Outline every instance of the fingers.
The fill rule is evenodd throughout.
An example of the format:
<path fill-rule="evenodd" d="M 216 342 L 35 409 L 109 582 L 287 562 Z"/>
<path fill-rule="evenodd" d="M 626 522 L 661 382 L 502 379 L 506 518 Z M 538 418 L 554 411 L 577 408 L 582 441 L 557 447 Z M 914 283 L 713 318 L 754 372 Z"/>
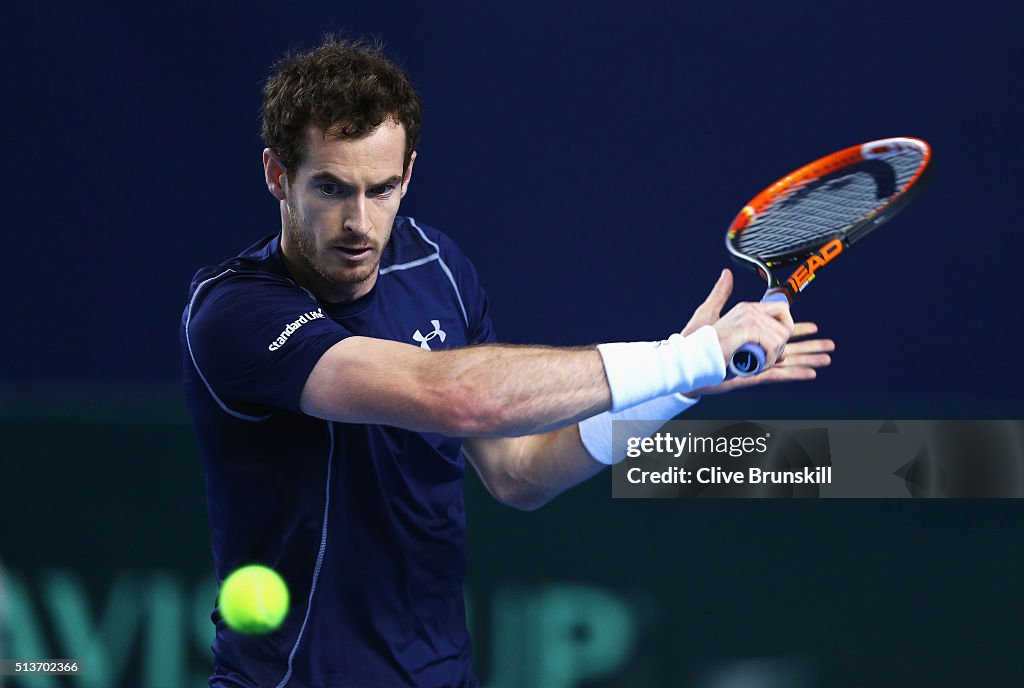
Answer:
<path fill-rule="evenodd" d="M 809 322 L 800 322 L 794 324 L 794 330 L 791 339 L 794 338 L 802 337 L 814 334 L 818 331 L 818 327 L 815 323 Z"/>
<path fill-rule="evenodd" d="M 714 323 L 725 358 L 729 360 L 739 347 L 749 342 L 758 344 L 771 358 L 765 363 L 768 368 L 781 353 L 783 348 L 793 333 L 794 326 L 786 305 L 775 303 L 739 303 L 724 316 Z"/>
<path fill-rule="evenodd" d="M 685 337 L 706 325 L 711 325 L 720 318 L 721 311 L 727 302 L 732 292 L 733 286 L 733 279 L 731 271 L 724 269 L 706 299 L 695 311 L 686 325 L 681 332 Z"/>
<path fill-rule="evenodd" d="M 716 386 L 694 391 L 695 395 L 718 394 L 767 383 L 796 382 L 814 380 L 817 376 L 817 369 L 828 367 L 832 361 L 831 352 L 835 351 L 835 342 L 830 339 L 816 339 L 787 343 L 784 357 L 758 375 L 731 378 Z M 817 329 L 812 323 L 798 323 L 795 328 L 795 332 L 808 333 Z"/>
<path fill-rule="evenodd" d="M 787 344 L 784 356 L 777 359 L 776 365 L 784 365 L 794 367 L 800 366 L 823 367 L 830 365 L 832 359 L 828 354 L 835 350 L 835 344 L 833 340 L 827 339 L 815 339 L 796 342 L 791 341 Z"/>
<path fill-rule="evenodd" d="M 764 373 L 744 379 L 756 379 L 758 384 L 784 382 L 806 381 L 815 379 L 817 375 L 815 368 L 778 366 L 765 371 Z"/>
<path fill-rule="evenodd" d="M 761 304 L 767 314 L 774 318 L 784 325 L 792 332 L 795 326 L 790 311 L 789 304 L 785 302 L 774 301 Z"/>
<path fill-rule="evenodd" d="M 787 343 L 793 332 L 793 321 L 788 315 L 788 307 L 778 315 L 785 316 L 781 318 L 777 316 L 763 324 L 758 342 L 770 357 L 765 364 L 766 369 L 772 367 L 779 359 L 783 358 Z"/>
<path fill-rule="evenodd" d="M 793 332 L 785 347 L 782 355 L 777 358 L 776 363 L 780 363 L 794 355 L 806 353 L 829 352 L 836 350 L 834 340 L 826 339 L 809 340 L 802 342 L 795 342 L 794 339 L 815 334 L 818 330 L 817 324 L 809 322 L 801 322 L 795 324 Z"/>
<path fill-rule="evenodd" d="M 813 340 L 807 340 L 795 342 L 791 341 L 787 344 L 786 352 L 788 356 L 800 354 L 817 353 L 826 353 L 834 351 L 836 347 L 834 341 L 830 339 L 817 339 Z"/>
<path fill-rule="evenodd" d="M 804 367 L 817 368 L 826 367 L 831 364 L 831 356 L 826 353 L 821 353 L 797 355 L 793 355 L 787 351 L 786 357 L 775 362 L 777 367 Z"/>
<path fill-rule="evenodd" d="M 779 365 L 772 367 L 757 375 L 737 378 L 727 381 L 727 383 L 733 383 L 733 389 L 762 384 L 770 383 L 808 381 L 817 378 L 817 370 L 812 367 Z"/>
<path fill-rule="evenodd" d="M 696 395 L 710 395 L 719 394 L 767 383 L 794 382 L 809 381 L 815 379 L 817 375 L 815 368 L 799 367 L 775 366 L 757 375 L 731 378 L 712 388 L 703 388 L 690 393 Z"/>
<path fill-rule="evenodd" d="M 701 307 L 708 309 L 708 314 L 714 319 L 718 319 L 723 308 L 731 295 L 733 287 L 733 279 L 731 271 L 726 268 L 721 273 L 719 278 Z"/>

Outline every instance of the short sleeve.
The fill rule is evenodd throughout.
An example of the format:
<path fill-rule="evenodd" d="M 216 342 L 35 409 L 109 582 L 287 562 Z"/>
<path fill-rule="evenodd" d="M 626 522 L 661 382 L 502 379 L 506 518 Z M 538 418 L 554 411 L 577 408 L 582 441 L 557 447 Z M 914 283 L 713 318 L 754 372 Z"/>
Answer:
<path fill-rule="evenodd" d="M 458 291 L 466 312 L 468 335 L 467 340 L 471 345 L 497 342 L 497 336 L 491 319 L 488 299 L 480 283 L 475 266 L 453 243 L 449 243 L 444 257 L 451 265 Z"/>
<path fill-rule="evenodd" d="M 335 344 L 351 335 L 349 331 L 329 318 L 310 294 L 293 283 L 272 276 L 233 274 L 199 283 L 191 299 L 184 318 L 184 339 L 193 365 L 208 390 L 223 410 L 237 416 L 265 414 L 279 408 L 299 413 L 301 395 L 309 375 L 323 354 Z"/>

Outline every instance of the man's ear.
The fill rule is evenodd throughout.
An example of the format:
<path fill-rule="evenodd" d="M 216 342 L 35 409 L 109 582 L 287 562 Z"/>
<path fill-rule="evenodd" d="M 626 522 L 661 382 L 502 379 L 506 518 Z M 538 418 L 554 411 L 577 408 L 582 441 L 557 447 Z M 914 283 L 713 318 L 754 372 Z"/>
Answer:
<path fill-rule="evenodd" d="M 280 201 L 286 200 L 287 171 L 279 156 L 271 148 L 265 148 L 263 152 L 263 162 L 265 173 L 265 179 L 269 191 L 274 197 Z"/>
<path fill-rule="evenodd" d="M 403 179 L 401 185 L 401 197 L 404 197 L 407 192 L 411 179 L 414 164 L 417 155 L 416 151 L 412 151 L 409 162 L 403 175 Z"/>

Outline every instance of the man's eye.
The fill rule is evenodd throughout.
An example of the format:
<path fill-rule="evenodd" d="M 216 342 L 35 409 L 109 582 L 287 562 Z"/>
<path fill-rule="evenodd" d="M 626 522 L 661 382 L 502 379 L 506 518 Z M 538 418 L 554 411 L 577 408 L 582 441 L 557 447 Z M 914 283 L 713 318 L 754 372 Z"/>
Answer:
<path fill-rule="evenodd" d="M 317 186 L 320 193 L 325 196 L 335 196 L 339 194 L 341 190 L 340 185 L 333 183 L 322 183 Z"/>
<path fill-rule="evenodd" d="M 387 185 L 382 185 L 373 189 L 373 193 L 378 196 L 388 196 L 395 189 L 395 185 L 385 184 Z"/>

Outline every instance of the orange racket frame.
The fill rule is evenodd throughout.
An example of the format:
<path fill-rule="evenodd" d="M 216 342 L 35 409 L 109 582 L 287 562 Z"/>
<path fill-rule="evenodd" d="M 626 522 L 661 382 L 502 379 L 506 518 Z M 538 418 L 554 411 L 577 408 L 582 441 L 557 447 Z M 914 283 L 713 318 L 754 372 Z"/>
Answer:
<path fill-rule="evenodd" d="M 734 260 L 753 267 L 768 282 L 768 289 L 762 301 L 780 301 L 784 298 L 790 303 L 814 279 L 821 268 L 830 263 L 847 248 L 890 219 L 910 202 L 925 185 L 926 178 L 930 175 L 932 154 L 930 145 L 921 139 L 908 137 L 895 137 L 876 140 L 843 149 L 797 169 L 766 188 L 745 205 L 730 225 L 726 237 L 726 245 Z M 795 188 L 804 186 L 809 182 L 869 160 L 882 159 L 912 151 L 920 153 L 921 159 L 915 174 L 873 211 L 844 227 L 838 227 L 821 241 L 820 245 L 769 258 L 764 258 L 743 253 L 738 247 L 739 239 L 755 219 L 774 204 L 788 197 Z M 742 346 L 732 357 L 729 370 L 737 375 L 752 375 L 764 368 L 764 351 L 755 343 Z M 799 263 L 786 281 L 782 282 L 773 276 L 772 270 L 792 263 Z"/>

